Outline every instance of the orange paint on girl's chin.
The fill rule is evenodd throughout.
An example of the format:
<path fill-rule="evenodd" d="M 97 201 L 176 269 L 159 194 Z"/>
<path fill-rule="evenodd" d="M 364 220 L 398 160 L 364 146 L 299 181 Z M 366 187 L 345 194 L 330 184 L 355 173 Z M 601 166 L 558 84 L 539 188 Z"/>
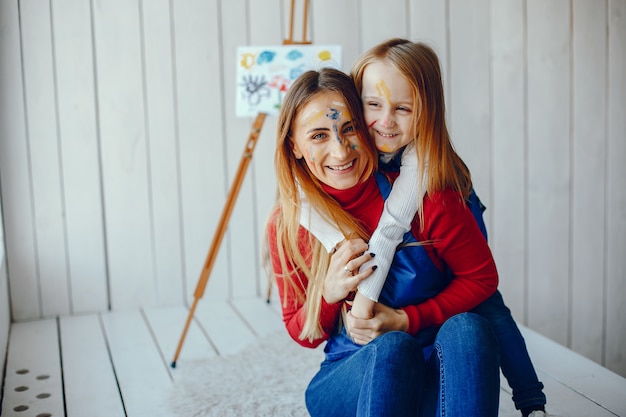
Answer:
<path fill-rule="evenodd" d="M 382 145 L 384 146 L 378 147 L 377 147 L 379 151 L 386 153 L 391 152 L 391 148 L 386 144 Z"/>

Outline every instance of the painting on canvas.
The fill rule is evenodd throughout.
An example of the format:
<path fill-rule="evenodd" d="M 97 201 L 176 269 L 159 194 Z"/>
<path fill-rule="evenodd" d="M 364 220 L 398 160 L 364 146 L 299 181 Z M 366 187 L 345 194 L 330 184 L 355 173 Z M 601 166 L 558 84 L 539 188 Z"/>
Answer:
<path fill-rule="evenodd" d="M 341 46 L 295 45 L 263 46 L 247 46 L 239 47 L 237 51 L 237 86 L 236 113 L 238 117 L 254 116 L 261 112 L 274 115 L 278 113 L 285 93 L 291 84 L 299 75 L 308 70 L 329 67 L 341 69 Z"/>

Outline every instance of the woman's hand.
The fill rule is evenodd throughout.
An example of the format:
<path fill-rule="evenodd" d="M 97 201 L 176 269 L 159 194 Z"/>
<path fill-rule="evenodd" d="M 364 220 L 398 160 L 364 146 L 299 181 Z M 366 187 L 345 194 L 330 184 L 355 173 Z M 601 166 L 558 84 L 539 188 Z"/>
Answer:
<path fill-rule="evenodd" d="M 336 247 L 331 259 L 324 283 L 323 296 L 327 303 L 336 303 L 342 301 L 348 296 L 350 292 L 355 291 L 359 283 L 369 276 L 372 272 L 371 268 L 359 273 L 359 269 L 366 261 L 370 260 L 372 255 L 366 252 L 368 248 L 367 243 L 361 239 L 353 239 L 340 242 Z"/>
<path fill-rule="evenodd" d="M 374 317 L 367 319 L 362 319 L 354 317 L 348 312 L 345 323 L 347 332 L 354 342 L 361 345 L 365 345 L 375 338 L 385 333 L 392 331 L 402 331 L 406 332 L 408 329 L 408 317 L 403 310 L 391 308 L 380 303 L 376 303 L 375 308 Z"/>

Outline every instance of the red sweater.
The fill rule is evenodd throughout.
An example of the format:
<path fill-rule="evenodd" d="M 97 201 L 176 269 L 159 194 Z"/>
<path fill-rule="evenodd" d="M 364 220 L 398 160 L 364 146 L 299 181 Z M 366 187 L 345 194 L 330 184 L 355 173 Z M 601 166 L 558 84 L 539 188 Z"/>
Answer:
<path fill-rule="evenodd" d="M 420 304 L 403 307 L 409 319 L 409 333 L 415 335 L 420 329 L 441 324 L 454 315 L 471 310 L 494 293 L 498 283 L 496 267 L 490 250 L 468 207 L 454 190 L 446 190 L 427 195 L 423 201 L 424 226 L 421 232 L 418 217 L 413 221 L 413 233 L 417 241 L 428 241 L 434 244 L 424 246 L 435 265 L 442 271 L 447 267 L 452 271 L 454 277 L 448 286 L 437 295 Z M 312 342 L 298 339 L 305 320 L 304 302 L 298 300 L 295 290 L 283 284 L 283 280 L 279 278 L 277 284 L 281 300 L 284 322 L 291 337 L 300 344 L 307 347 L 315 347 L 327 339 L 335 330 L 341 311 L 342 303 L 328 304 L 323 299 L 320 321 L 324 334 L 321 338 Z M 363 222 L 366 229 L 371 233 L 376 227 L 382 212 L 384 201 L 373 176 L 369 181 L 347 190 L 326 190 L 341 203 L 344 209 Z M 278 277 L 283 273 L 278 257 L 275 224 L 271 221 L 268 230 L 270 255 L 273 268 Z M 308 245 L 308 231 L 301 226 L 299 250 L 307 257 L 310 252 Z M 301 273 L 299 288 L 304 291 L 309 280 Z"/>

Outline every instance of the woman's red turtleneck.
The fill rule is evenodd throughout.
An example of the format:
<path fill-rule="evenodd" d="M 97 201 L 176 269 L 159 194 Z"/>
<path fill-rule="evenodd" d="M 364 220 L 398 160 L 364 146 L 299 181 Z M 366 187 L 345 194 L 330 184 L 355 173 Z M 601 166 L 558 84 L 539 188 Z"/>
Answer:
<path fill-rule="evenodd" d="M 495 292 L 498 282 L 496 267 L 489 248 L 469 209 L 458 193 L 451 189 L 426 196 L 423 203 L 424 217 L 424 227 L 420 227 L 418 220 L 414 221 L 412 230 L 417 241 L 434 242 L 425 248 L 434 264 L 443 271 L 447 266 L 455 276 L 442 292 L 422 303 L 402 308 L 409 320 L 408 333 L 413 334 L 424 328 L 441 324 L 454 315 L 471 310 Z M 324 334 L 320 339 L 312 341 L 298 339 L 304 324 L 305 316 L 304 303 L 293 288 L 283 285 L 282 280 L 277 278 L 283 313 L 283 319 L 289 333 L 294 340 L 303 346 L 314 347 L 326 340 L 335 329 L 341 310 L 342 303 L 328 304 L 322 299 L 320 322 Z M 375 229 L 383 209 L 384 202 L 374 176 L 366 181 L 346 190 L 338 190 L 324 186 L 325 191 L 338 201 L 346 211 L 362 222 L 366 230 L 371 234 Z M 268 229 L 270 255 L 274 271 L 277 277 L 283 276 L 279 258 L 274 223 L 270 222 Z M 308 231 L 301 226 L 300 235 L 303 242 L 308 241 Z M 302 273 L 300 279 L 302 292 L 306 287 L 308 279 Z"/>

